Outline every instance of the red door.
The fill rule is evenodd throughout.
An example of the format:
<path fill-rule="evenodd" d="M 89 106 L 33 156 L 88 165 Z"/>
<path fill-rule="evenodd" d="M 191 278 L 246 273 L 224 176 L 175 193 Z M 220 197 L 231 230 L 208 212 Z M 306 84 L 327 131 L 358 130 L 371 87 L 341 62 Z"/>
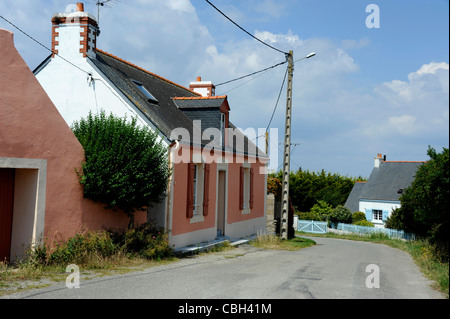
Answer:
<path fill-rule="evenodd" d="M 0 168 L 0 261 L 4 261 L 5 257 L 9 262 L 10 254 L 11 241 L 12 225 L 13 210 L 14 194 L 14 189 L 15 169 L 10 169 Z"/>

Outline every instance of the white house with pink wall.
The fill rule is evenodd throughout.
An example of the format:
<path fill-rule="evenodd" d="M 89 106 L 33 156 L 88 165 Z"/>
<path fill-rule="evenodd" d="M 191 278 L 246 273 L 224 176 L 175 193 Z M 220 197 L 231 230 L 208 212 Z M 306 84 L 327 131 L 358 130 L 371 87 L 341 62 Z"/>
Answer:
<path fill-rule="evenodd" d="M 254 234 L 258 231 L 264 231 L 266 226 L 266 177 L 267 156 L 241 134 L 244 148 L 240 149 L 222 139 L 227 130 L 233 130 L 227 96 L 215 96 L 213 82 L 203 81 L 199 77 L 187 88 L 97 48 L 98 27 L 96 18 L 85 11 L 82 3 L 78 3 L 76 11 L 55 14 L 52 19 L 52 54 L 34 70 L 34 74 L 69 126 L 91 113 L 96 114 L 103 110 L 121 117 L 136 117 L 139 124 L 158 132 L 160 140 L 170 149 L 169 165 L 173 170 L 165 201 L 149 208 L 149 218 L 167 229 L 170 242 L 175 248 L 215 239 L 218 234 L 236 238 Z M 205 134 L 204 122 L 210 123 L 221 135 L 218 139 Z M 217 153 L 212 163 L 207 160 L 204 150 L 215 145 L 221 152 Z M 177 162 L 175 158 L 181 150 L 187 154 L 188 161 Z M 189 135 L 180 138 L 176 133 L 181 129 Z M 192 209 L 192 205 L 202 206 L 202 209 Z"/>

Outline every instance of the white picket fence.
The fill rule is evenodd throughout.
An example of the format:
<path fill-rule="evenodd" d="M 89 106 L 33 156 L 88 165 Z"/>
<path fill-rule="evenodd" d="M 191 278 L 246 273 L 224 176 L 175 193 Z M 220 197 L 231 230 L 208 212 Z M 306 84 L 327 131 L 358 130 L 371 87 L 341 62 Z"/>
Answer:
<path fill-rule="evenodd" d="M 386 235 L 392 238 L 404 239 L 409 240 L 415 240 L 415 235 L 410 233 L 405 233 L 404 231 L 385 228 L 379 228 L 349 224 L 338 223 L 337 225 L 335 224 L 332 225 L 332 228 L 339 230 L 357 233 L 364 234 L 368 234 L 381 233 Z"/>
<path fill-rule="evenodd" d="M 361 226 L 350 224 L 345 224 L 341 223 L 335 224 L 332 223 L 331 228 L 337 230 L 350 232 L 362 234 L 368 234 L 381 233 L 386 235 L 391 238 L 395 238 L 409 240 L 414 240 L 416 235 L 409 233 L 405 233 L 404 231 L 385 228 L 378 228 L 365 226 Z M 296 230 L 298 231 L 310 233 L 326 233 L 331 230 L 327 227 L 327 222 L 323 222 L 310 220 L 300 220 L 296 218 L 294 220 L 294 228 L 296 224 Z"/>

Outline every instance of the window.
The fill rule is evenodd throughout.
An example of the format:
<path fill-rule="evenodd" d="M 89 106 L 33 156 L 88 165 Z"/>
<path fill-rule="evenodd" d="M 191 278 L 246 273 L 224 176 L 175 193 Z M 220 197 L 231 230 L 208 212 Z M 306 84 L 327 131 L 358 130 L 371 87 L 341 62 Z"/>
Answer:
<path fill-rule="evenodd" d="M 204 220 L 203 217 L 208 215 L 209 201 L 209 186 L 210 164 L 199 164 L 189 163 L 188 167 L 187 204 L 187 212 L 186 217 L 191 219 L 191 222 L 201 222 Z"/>
<path fill-rule="evenodd" d="M 244 182 L 243 180 L 244 185 L 243 190 L 244 188 L 244 209 L 249 209 L 250 203 L 249 202 L 250 196 L 249 198 L 250 188 L 250 169 L 248 168 L 244 168 Z"/>
<path fill-rule="evenodd" d="M 253 168 L 244 164 L 245 165 L 240 167 L 240 201 L 239 205 L 241 210 L 243 214 L 250 213 L 250 211 L 253 207 L 253 200 L 254 202 L 253 193 Z"/>
<path fill-rule="evenodd" d="M 201 189 L 203 185 L 201 182 L 203 173 L 203 168 L 201 164 L 198 164 L 194 165 L 194 179 L 193 184 L 194 182 L 193 189 L 193 206 L 194 210 L 192 214 L 197 215 L 202 212 L 201 211 L 202 207 L 202 198 L 201 193 L 202 195 Z"/>
<path fill-rule="evenodd" d="M 373 220 L 377 220 L 381 221 L 383 217 L 383 211 L 381 210 L 373 210 Z"/>
<path fill-rule="evenodd" d="M 147 98 L 149 102 L 159 103 L 158 102 L 158 100 L 145 88 L 141 82 L 134 80 L 132 80 L 133 82 L 138 88 Z"/>

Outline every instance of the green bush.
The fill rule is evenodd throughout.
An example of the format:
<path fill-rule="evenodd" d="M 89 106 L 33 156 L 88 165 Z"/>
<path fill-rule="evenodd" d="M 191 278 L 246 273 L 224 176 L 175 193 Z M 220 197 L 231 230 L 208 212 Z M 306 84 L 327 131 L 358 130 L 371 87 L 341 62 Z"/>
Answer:
<path fill-rule="evenodd" d="M 138 256 L 147 259 L 159 260 L 163 258 L 173 256 L 173 250 L 169 245 L 167 238 L 167 236 L 162 228 L 149 224 L 144 224 L 135 229 L 131 229 L 115 231 L 110 231 L 111 235 L 115 244 L 121 247 L 128 256 L 133 257 Z"/>
<path fill-rule="evenodd" d="M 46 264 L 56 264 L 58 265 L 75 263 L 76 264 L 85 264 L 89 262 L 93 256 L 97 258 L 105 258 L 110 257 L 118 251 L 118 246 L 113 243 L 112 239 L 108 233 L 103 231 L 104 232 L 90 232 L 77 234 L 66 241 L 57 244 L 55 249 L 47 256 Z"/>
<path fill-rule="evenodd" d="M 332 206 L 331 206 L 327 203 L 324 201 L 319 200 L 311 209 L 310 212 L 312 214 L 319 216 L 320 220 L 327 220 L 327 219 L 329 215 L 333 210 Z"/>
<path fill-rule="evenodd" d="M 134 212 L 143 211 L 152 203 L 159 203 L 164 199 L 166 188 L 170 174 L 167 148 L 161 143 L 157 143 L 158 133 L 150 131 L 147 127 L 138 127 L 136 117 L 129 122 L 124 118 L 118 118 L 112 115 L 107 117 L 103 111 L 97 115 L 90 113 L 87 118 L 73 124 L 72 129 L 84 149 L 86 161 L 82 163 L 82 172 L 78 172 L 81 183 L 84 187 L 84 196 L 96 202 L 103 203 L 107 209 L 124 211 L 130 219 L 130 228 L 134 226 Z"/>
<path fill-rule="evenodd" d="M 369 221 L 365 220 L 359 220 L 361 221 L 356 221 L 358 222 L 352 224 L 359 226 L 374 227 L 373 223 Z"/>
<path fill-rule="evenodd" d="M 319 215 L 315 213 L 311 212 L 301 212 L 297 214 L 300 220 L 310 220 L 319 221 L 321 220 Z"/>
<path fill-rule="evenodd" d="M 401 213 L 400 209 L 398 208 L 394 209 L 393 210 L 387 219 L 385 223 L 385 228 L 394 229 L 403 229 L 403 223 L 404 217 Z"/>
<path fill-rule="evenodd" d="M 364 213 L 362 212 L 357 211 L 352 214 L 352 223 L 355 224 L 358 222 L 362 221 L 366 221 L 366 217 Z"/>
<path fill-rule="evenodd" d="M 89 232 L 77 234 L 65 241 L 57 243 L 54 248 L 49 248 L 47 244 L 41 245 L 36 247 L 29 252 L 25 262 L 36 266 L 43 265 L 56 265 L 63 266 L 68 264 L 89 265 L 94 260 L 106 260 L 110 257 L 125 255 L 131 258 L 138 257 L 153 260 L 159 260 L 164 258 L 173 256 L 173 250 L 169 245 L 166 234 L 164 233 L 163 229 L 149 224 L 143 224 L 137 228 L 122 230 L 111 230 L 96 232 Z"/>
<path fill-rule="evenodd" d="M 333 209 L 329 216 L 328 215 L 328 220 L 333 223 L 342 223 L 351 224 L 352 220 L 352 214 L 350 210 L 344 206 L 340 205 Z"/>

